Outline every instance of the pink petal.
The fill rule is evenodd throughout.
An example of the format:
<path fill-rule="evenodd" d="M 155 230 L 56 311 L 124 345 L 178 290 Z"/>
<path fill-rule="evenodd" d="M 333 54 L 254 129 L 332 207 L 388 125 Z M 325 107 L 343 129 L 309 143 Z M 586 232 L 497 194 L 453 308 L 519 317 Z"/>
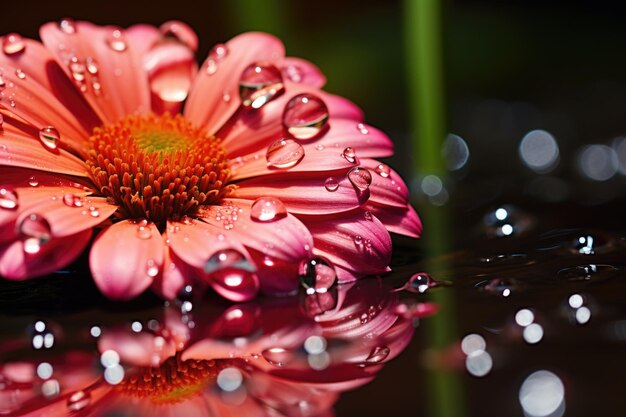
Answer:
<path fill-rule="evenodd" d="M 73 76 L 69 64 L 73 56 L 83 61 L 89 57 L 95 59 L 98 65 L 97 77 L 86 74 L 88 81 L 82 93 L 87 101 L 105 123 L 111 123 L 131 114 L 147 112 L 150 108 L 150 95 L 146 75 L 142 68 L 140 58 L 134 50 L 134 46 L 125 39 L 125 30 L 111 27 L 99 27 L 87 22 L 75 22 L 76 32 L 72 34 L 68 34 L 61 30 L 57 24 L 49 23 L 42 26 L 40 30 L 40 36 L 46 46 L 52 53 L 61 67 L 72 80 Z M 115 39 L 118 51 L 111 47 Z M 101 86 L 97 88 L 96 82 Z"/>
<path fill-rule="evenodd" d="M 137 24 L 127 28 L 125 32 L 127 40 L 132 44 L 135 51 L 139 56 L 144 56 L 161 37 L 161 33 L 157 27 L 145 24 Z"/>
<path fill-rule="evenodd" d="M 116 329 L 107 329 L 98 340 L 98 351 L 103 352 L 108 350 L 112 350 L 118 353 L 123 365 L 154 367 L 160 365 L 163 361 L 176 353 L 175 344 L 171 341 L 147 332 L 135 333 L 130 330 Z M 165 343 L 157 345 L 157 336 L 159 341 Z M 155 346 L 159 346 L 158 350 Z"/>
<path fill-rule="evenodd" d="M 323 87 L 326 82 L 326 77 L 319 68 L 309 61 L 301 58 L 291 57 L 286 57 L 282 62 L 280 67 L 285 81 L 297 84 L 303 83 L 302 84 L 317 88 Z"/>
<path fill-rule="evenodd" d="M 200 72 L 193 85 L 184 112 L 185 116 L 195 124 L 203 127 L 213 134 L 222 127 L 240 105 L 239 90 L 239 77 L 247 66 L 256 62 L 273 62 L 281 60 L 284 55 L 284 48 L 282 44 L 277 38 L 265 33 L 250 32 L 237 36 L 226 43 L 227 53 L 217 64 L 217 70 L 212 74 L 206 71 L 206 62 L 201 68 Z M 228 101 L 224 101 L 223 96 L 226 91 L 232 98 Z"/>
<path fill-rule="evenodd" d="M 5 97 L 11 97 L 11 93 L 15 91 L 15 107 L 8 106 L 7 109 L 32 122 L 38 129 L 53 124 L 60 131 L 67 145 L 79 151 L 82 147 L 82 142 L 87 138 L 93 127 L 99 125 L 100 121 L 56 63 L 48 50 L 40 42 L 29 39 L 24 39 L 25 47 L 23 52 L 14 55 L 0 54 L 0 68 L 5 68 L 2 75 L 6 86 L 4 90 Z M 16 77 L 18 72 L 22 74 L 23 78 Z"/>
<path fill-rule="evenodd" d="M 273 295 L 284 295 L 293 294 L 299 287 L 299 263 L 291 261 L 287 261 L 265 255 L 260 252 L 250 249 L 249 252 L 254 262 L 257 266 L 256 274 L 260 283 L 260 289 L 264 294 Z"/>
<path fill-rule="evenodd" d="M 37 170 L 84 177 L 88 177 L 86 166 L 82 160 L 62 149 L 57 149 L 53 151 L 46 149 L 38 139 L 34 132 L 30 134 L 22 131 L 9 123 L 5 122 L 0 130 L 0 166 L 22 167 Z"/>
<path fill-rule="evenodd" d="M 333 263 L 338 266 L 360 274 L 375 274 L 384 272 L 390 263 L 392 245 L 390 236 L 382 223 L 374 217 L 366 218 L 362 212 L 346 215 L 347 216 L 331 219 L 325 219 L 318 221 L 307 221 L 306 224 L 312 235 L 315 243 L 315 253 L 325 257 Z"/>
<path fill-rule="evenodd" d="M 371 159 L 361 159 L 361 166 L 369 170 L 372 176 L 372 183 L 370 187 L 371 193 L 369 202 L 374 202 L 380 205 L 398 207 L 403 208 L 407 206 L 409 195 L 408 189 L 402 178 L 393 170 L 386 165 L 378 161 Z M 378 172 L 384 172 L 385 177 Z"/>
<path fill-rule="evenodd" d="M 26 253 L 24 249 L 24 241 L 18 240 L 0 246 L 0 276 L 14 280 L 22 280 L 38 276 L 46 275 L 66 266 L 75 260 L 81 253 L 87 245 L 91 237 L 91 228 L 74 235 L 67 236 L 60 238 L 54 238 L 42 245 L 40 251 L 35 254 Z"/>
<path fill-rule="evenodd" d="M 233 199 L 225 199 L 221 206 L 209 206 L 202 216 L 203 220 L 219 229 L 230 238 L 242 242 L 245 246 L 258 251 L 267 256 L 296 262 L 311 257 L 313 242 L 310 234 L 304 225 L 296 218 L 289 214 L 283 218 L 268 222 L 259 222 L 252 220 L 250 210 L 252 203 L 251 201 Z"/>
<path fill-rule="evenodd" d="M 318 215 L 350 211 L 360 206 L 366 202 L 369 196 L 367 192 L 363 193 L 357 192 L 346 176 L 346 172 L 331 172 L 326 175 L 317 175 L 317 177 L 292 175 L 285 175 L 265 176 L 254 179 L 249 179 L 238 183 L 238 187 L 231 195 L 232 197 L 253 200 L 261 196 L 272 196 L 280 199 L 291 213 L 302 215 Z M 326 183 L 331 180 L 336 181 L 338 185 L 337 188 L 327 188 Z"/>
<path fill-rule="evenodd" d="M 409 205 L 405 208 L 386 207 L 373 204 L 368 204 L 366 208 L 369 211 L 381 221 L 389 231 L 395 233 L 416 238 L 420 237 L 422 233 L 422 223 L 416 211 Z"/>
<path fill-rule="evenodd" d="M 363 111 L 354 103 L 343 97 L 325 92 L 321 92 L 321 97 L 325 102 L 329 109 L 334 109 L 333 116 L 336 118 L 352 120 L 358 122 L 362 122 L 364 118 Z"/>
<path fill-rule="evenodd" d="M 160 297 L 167 299 L 174 299 L 179 295 L 183 287 L 191 282 L 192 274 L 189 267 L 174 255 L 168 245 L 164 245 L 164 260 L 162 273 L 156 276 L 152 288 Z"/>
<path fill-rule="evenodd" d="M 95 239 L 90 254 L 90 267 L 95 283 L 104 294 L 113 299 L 125 300 L 133 298 L 145 290 L 152 282 L 156 275 L 151 272 L 152 267 L 162 268 L 163 262 L 163 242 L 156 226 L 152 222 L 144 225 L 129 220 L 125 220 L 114 224 L 105 230 Z"/>

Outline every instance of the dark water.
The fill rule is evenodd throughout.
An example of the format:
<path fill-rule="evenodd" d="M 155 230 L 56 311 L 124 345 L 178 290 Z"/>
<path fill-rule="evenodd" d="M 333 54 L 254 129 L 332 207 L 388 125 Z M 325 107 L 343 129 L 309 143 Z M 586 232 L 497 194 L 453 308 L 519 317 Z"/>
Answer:
<path fill-rule="evenodd" d="M 0 287 L 0 415 L 204 416 L 231 415 L 303 416 L 333 415 L 422 416 L 619 416 L 625 412 L 624 384 L 626 335 L 625 272 L 626 239 L 619 228 L 620 207 L 530 206 L 495 205 L 486 209 L 470 209 L 459 215 L 443 210 L 425 214 L 426 238 L 419 242 L 396 238 L 392 273 L 310 295 L 304 289 L 297 296 L 234 304 L 210 296 L 199 300 L 192 290 L 176 302 L 164 303 L 149 295 L 124 306 L 112 303 L 100 297 L 91 283 L 79 276 L 85 260 L 47 279 L 22 283 L 3 283 Z"/>

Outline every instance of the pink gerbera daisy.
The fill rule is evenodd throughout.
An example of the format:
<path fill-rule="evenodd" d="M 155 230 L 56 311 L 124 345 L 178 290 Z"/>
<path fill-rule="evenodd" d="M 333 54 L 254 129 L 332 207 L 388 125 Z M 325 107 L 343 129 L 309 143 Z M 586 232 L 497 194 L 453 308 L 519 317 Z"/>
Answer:
<path fill-rule="evenodd" d="M 3 119 L 0 135 L 0 275 L 14 281 L 45 275 L 69 264 L 90 245 L 93 230 L 100 230 L 89 249 L 89 265 L 96 284 L 105 295 L 115 299 L 132 299 L 150 286 L 159 294 L 171 299 L 188 283 L 204 283 L 229 299 L 239 301 L 252 298 L 259 292 L 274 294 L 293 292 L 299 285 L 299 276 L 314 287 L 387 271 L 391 254 L 390 231 L 418 238 L 421 228 L 420 219 L 408 203 L 408 190 L 399 175 L 375 158 L 391 156 L 392 144 L 385 134 L 362 122 L 362 112 L 349 101 L 320 90 L 326 80 L 317 67 L 302 59 L 285 57 L 282 42 L 265 33 L 245 33 L 214 47 L 200 69 L 193 58 L 198 38 L 183 22 L 169 22 L 158 28 L 141 24 L 124 29 L 68 20 L 41 26 L 41 43 L 12 33 L 1 38 L 0 69 L 0 115 Z"/>

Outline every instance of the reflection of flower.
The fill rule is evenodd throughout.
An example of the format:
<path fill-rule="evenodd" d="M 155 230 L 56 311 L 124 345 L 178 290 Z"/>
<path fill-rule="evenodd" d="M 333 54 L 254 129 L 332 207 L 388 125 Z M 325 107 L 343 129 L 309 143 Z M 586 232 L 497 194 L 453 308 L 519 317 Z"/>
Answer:
<path fill-rule="evenodd" d="M 124 30 L 65 20 L 41 27 L 42 44 L 13 34 L 3 36 L 0 57 L 0 110 L 3 121 L 0 139 L 0 275 L 16 281 L 49 273 L 72 262 L 88 245 L 94 228 L 103 228 L 90 250 L 90 268 L 97 286 L 109 297 L 129 300 L 149 287 L 170 299 L 190 280 L 203 280 L 224 296 L 235 301 L 250 299 L 258 292 L 287 293 L 297 288 L 298 263 L 321 255 L 333 264 L 340 281 L 387 270 L 391 249 L 389 231 L 418 237 L 422 225 L 409 204 L 406 185 L 392 169 L 372 158 L 391 156 L 393 143 L 380 131 L 362 123 L 362 112 L 351 102 L 320 90 L 326 79 L 309 61 L 284 57 L 284 46 L 270 34 L 246 33 L 215 47 L 199 70 L 193 59 L 198 40 L 192 30 L 180 22 L 168 22 L 159 29 L 142 24 Z"/>
<path fill-rule="evenodd" d="M 312 316 L 298 297 L 279 298 L 221 308 L 213 305 L 194 306 L 193 314 L 183 314 L 172 306 L 166 308 L 163 319 L 144 322 L 140 331 L 124 326 L 104 328 L 98 340 L 99 355 L 93 356 L 74 350 L 59 357 L 39 357 L 37 361 L 0 364 L 0 399 L 6 400 L 0 412 L 11 416 L 38 415 L 58 416 L 73 411 L 86 416 L 114 415 L 159 416 L 256 415 L 261 416 L 332 415 L 331 407 L 340 393 L 371 381 L 382 366 L 405 348 L 413 335 L 412 319 L 396 314 L 399 305 L 397 294 L 379 280 L 364 280 L 351 286 L 340 286 L 331 293 L 336 305 L 325 313 Z M 42 375 L 42 362 L 49 368 Z M 55 389 L 44 388 L 45 384 L 52 384 Z"/>

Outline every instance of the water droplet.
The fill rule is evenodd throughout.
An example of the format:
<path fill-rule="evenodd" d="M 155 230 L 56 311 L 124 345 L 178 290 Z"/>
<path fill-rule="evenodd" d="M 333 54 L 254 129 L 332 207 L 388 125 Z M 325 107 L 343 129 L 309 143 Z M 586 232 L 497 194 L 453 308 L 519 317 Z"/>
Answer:
<path fill-rule="evenodd" d="M 43 145 L 47 148 L 51 150 L 57 149 L 59 140 L 60 140 L 60 135 L 57 129 L 51 126 L 43 128 L 39 131 L 39 138 Z"/>
<path fill-rule="evenodd" d="M 141 239 L 146 240 L 152 238 L 152 229 L 149 225 L 149 223 L 145 220 L 141 220 L 138 224 L 136 231 L 136 236 Z"/>
<path fill-rule="evenodd" d="M 285 107 L 282 119 L 284 127 L 291 136 L 301 140 L 306 140 L 318 137 L 323 130 L 327 123 L 329 115 L 328 109 L 325 103 L 317 96 L 310 94 L 299 94 L 292 98 Z"/>
<path fill-rule="evenodd" d="M 159 271 L 159 266 L 153 259 L 149 259 L 146 264 L 146 274 L 150 277 L 155 277 L 158 275 Z"/>
<path fill-rule="evenodd" d="M 380 363 L 385 360 L 388 356 L 390 352 L 390 348 L 386 346 L 377 346 L 372 349 L 369 355 L 365 360 L 365 364 L 376 364 Z"/>
<path fill-rule="evenodd" d="M 269 146 L 266 153 L 267 166 L 282 169 L 290 168 L 298 164 L 304 157 L 304 148 L 298 143 L 290 139 L 279 139 Z"/>
<path fill-rule="evenodd" d="M 428 289 L 437 285 L 436 281 L 428 274 L 423 272 L 419 272 L 412 275 L 409 279 L 407 283 L 404 288 L 408 291 L 416 293 L 425 293 Z"/>
<path fill-rule="evenodd" d="M 16 192 L 10 189 L 6 188 L 0 188 L 0 208 L 12 210 L 17 209 L 18 205 L 18 197 Z"/>
<path fill-rule="evenodd" d="M 249 66 L 244 70 L 239 81 L 240 91 L 240 95 L 243 105 L 254 109 L 258 109 L 279 95 L 284 91 L 284 87 L 281 72 L 274 66 L 270 64 L 265 64 L 257 63 Z"/>
<path fill-rule="evenodd" d="M 89 210 L 89 212 L 90 216 L 95 217 L 99 217 L 100 214 L 97 208 L 93 206 L 90 206 L 88 210 Z"/>
<path fill-rule="evenodd" d="M 339 188 L 339 184 L 337 180 L 333 177 L 329 177 L 325 180 L 325 184 L 324 184 L 327 191 L 333 192 L 337 190 Z"/>
<path fill-rule="evenodd" d="M 348 162 L 353 163 L 353 164 L 357 162 L 357 159 L 355 150 L 351 147 L 347 147 L 343 150 L 342 154 L 343 158 L 347 160 Z"/>
<path fill-rule="evenodd" d="M 216 44 L 212 49 L 209 54 L 207 59 L 206 70 L 209 75 L 213 75 L 217 71 L 219 63 L 222 60 L 227 56 L 228 52 L 226 45 L 222 44 Z"/>
<path fill-rule="evenodd" d="M 226 90 L 224 90 L 222 97 L 223 101 L 227 103 L 230 102 L 231 98 L 231 97 L 230 93 Z"/>
<path fill-rule="evenodd" d="M 20 53 L 22 53 L 25 49 L 26 44 L 22 36 L 16 33 L 10 33 L 5 35 L 2 41 L 2 45 L 3 51 L 6 55 L 14 55 Z"/>
<path fill-rule="evenodd" d="M 581 254 L 587 255 L 591 255 L 595 254 L 594 245 L 594 237 L 590 235 L 584 235 L 577 238 L 574 242 L 574 247 L 577 252 Z"/>
<path fill-rule="evenodd" d="M 600 281 L 612 278 L 618 275 L 618 268 L 611 265 L 599 264 L 589 264 L 566 268 L 559 270 L 557 274 L 558 278 L 563 280 L 575 282 L 580 281 Z"/>
<path fill-rule="evenodd" d="M 125 37 L 122 31 L 117 28 L 109 33 L 106 37 L 106 42 L 110 48 L 117 52 L 123 52 L 127 49 L 127 45 Z"/>
<path fill-rule="evenodd" d="M 348 174 L 348 178 L 352 185 L 362 192 L 368 189 L 372 182 L 372 176 L 370 172 L 365 168 L 355 167 L 350 170 Z"/>
<path fill-rule="evenodd" d="M 358 123 L 356 127 L 357 127 L 357 129 L 361 134 L 365 135 L 369 134 L 369 130 L 367 129 L 366 125 L 362 123 Z"/>
<path fill-rule="evenodd" d="M 369 211 L 365 211 L 364 214 L 364 219 L 367 221 L 373 221 L 373 216 L 371 212 Z"/>
<path fill-rule="evenodd" d="M 391 170 L 389 166 L 383 163 L 381 163 L 376 166 L 375 171 L 377 174 L 384 178 L 388 178 L 391 174 Z"/>
<path fill-rule="evenodd" d="M 254 272 L 256 269 L 252 263 L 240 252 L 234 249 L 226 249 L 217 252 L 209 258 L 204 267 L 205 272 L 211 273 L 225 269 L 236 269 L 250 272 Z"/>
<path fill-rule="evenodd" d="M 257 276 L 253 273 L 248 271 L 248 269 L 254 269 L 254 265 L 246 260 L 244 261 L 236 261 L 233 267 L 224 267 L 212 273 L 210 278 L 210 282 L 214 290 L 224 297 L 232 301 L 241 302 L 252 299 L 259 292 L 259 282 Z M 208 261 L 204 269 L 209 263 Z"/>
<path fill-rule="evenodd" d="M 287 216 L 287 211 L 283 203 L 279 199 L 271 197 L 261 197 L 256 199 L 252 205 L 250 215 L 253 220 L 261 222 L 272 222 L 283 218 Z"/>
<path fill-rule="evenodd" d="M 77 28 L 76 30 L 75 20 L 69 18 L 65 18 L 60 21 L 58 25 L 60 30 L 63 32 L 67 34 L 72 34 L 76 33 Z"/>
<path fill-rule="evenodd" d="M 31 213 L 22 219 L 17 229 L 23 241 L 24 251 L 30 254 L 35 254 L 39 252 L 42 246 L 50 240 L 51 236 L 51 228 L 47 220 L 42 216 L 35 213 Z"/>
<path fill-rule="evenodd" d="M 15 100 L 11 99 L 10 101 L 9 99 L 9 103 L 10 107 L 14 108 L 16 107 L 16 103 Z"/>
<path fill-rule="evenodd" d="M 302 261 L 299 267 L 299 273 L 301 285 L 306 289 L 307 294 L 324 293 L 328 291 L 328 289 L 332 287 L 335 282 L 337 277 L 336 272 L 331 262 L 321 257 L 315 257 L 311 259 Z"/>
<path fill-rule="evenodd" d="M 268 349 L 264 350 L 261 354 L 266 361 L 272 365 L 279 367 L 282 367 L 290 363 L 294 358 L 294 352 L 283 348 L 275 347 Z"/>
<path fill-rule="evenodd" d="M 67 404 L 67 408 L 71 411 L 78 411 L 83 409 L 88 406 L 91 402 L 91 397 L 90 393 L 81 390 L 74 393 L 68 397 Z"/>
<path fill-rule="evenodd" d="M 37 187 L 39 184 L 39 182 L 35 176 L 31 176 L 30 178 L 29 176 L 28 184 L 33 187 Z"/>
<path fill-rule="evenodd" d="M 64 204 L 70 207 L 82 207 L 84 202 L 83 201 L 82 197 L 78 195 L 70 193 L 66 193 L 65 195 L 64 193 L 63 200 L 62 198 Z"/>
<path fill-rule="evenodd" d="M 518 291 L 520 288 L 520 283 L 513 279 L 501 278 L 495 278 L 493 279 L 479 282 L 475 287 L 482 291 L 492 295 L 501 296 L 506 298 L 510 296 L 514 291 Z"/>
<path fill-rule="evenodd" d="M 99 67 L 98 63 L 95 58 L 91 57 L 87 57 L 85 60 L 85 67 L 90 74 L 92 75 L 96 75 L 99 71 Z"/>
<path fill-rule="evenodd" d="M 19 79 L 24 80 L 26 77 L 26 73 L 22 70 L 18 68 L 18 69 L 15 70 L 16 77 Z"/>
<path fill-rule="evenodd" d="M 2 75 L 1 73 L 0 75 L 0 89 L 2 89 L 6 87 L 6 83 L 3 76 Z"/>

